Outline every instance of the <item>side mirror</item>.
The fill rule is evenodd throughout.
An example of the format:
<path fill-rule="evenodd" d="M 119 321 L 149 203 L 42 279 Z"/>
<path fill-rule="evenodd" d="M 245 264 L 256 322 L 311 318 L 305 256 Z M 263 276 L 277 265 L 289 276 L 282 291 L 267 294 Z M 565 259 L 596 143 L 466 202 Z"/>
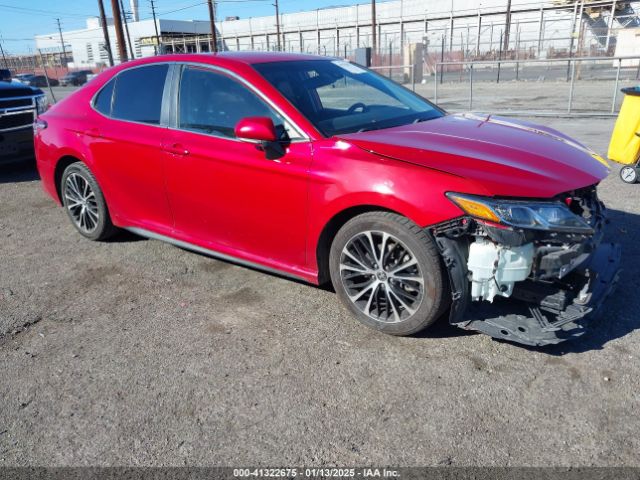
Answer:
<path fill-rule="evenodd" d="M 268 117 L 247 117 L 240 120 L 235 127 L 234 132 L 236 137 L 241 140 L 245 140 L 255 142 L 276 142 L 278 139 L 275 126 L 272 119 Z"/>

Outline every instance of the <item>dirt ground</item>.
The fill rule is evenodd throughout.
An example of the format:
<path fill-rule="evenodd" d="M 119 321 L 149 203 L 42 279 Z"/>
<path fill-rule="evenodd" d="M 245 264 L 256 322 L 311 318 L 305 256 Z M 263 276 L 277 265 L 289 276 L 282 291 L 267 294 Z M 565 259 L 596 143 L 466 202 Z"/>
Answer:
<path fill-rule="evenodd" d="M 624 267 L 620 287 L 588 336 L 550 349 L 530 349 L 453 329 L 444 320 L 420 336 L 401 338 L 380 335 L 356 323 L 331 292 L 194 254 L 160 242 L 124 235 L 109 243 L 92 243 L 78 236 L 62 211 L 43 192 L 33 168 L 0 169 L 0 466 L 15 465 L 370 465 L 491 465 L 500 466 L 639 465 L 640 397 L 640 299 L 634 295 L 640 258 L 635 242 L 640 236 L 640 185 L 625 185 L 618 179 L 616 166 L 600 188 L 611 213 L 608 238 L 623 243 Z M 566 131 L 604 154 L 614 120 L 538 118 L 538 122 Z"/>

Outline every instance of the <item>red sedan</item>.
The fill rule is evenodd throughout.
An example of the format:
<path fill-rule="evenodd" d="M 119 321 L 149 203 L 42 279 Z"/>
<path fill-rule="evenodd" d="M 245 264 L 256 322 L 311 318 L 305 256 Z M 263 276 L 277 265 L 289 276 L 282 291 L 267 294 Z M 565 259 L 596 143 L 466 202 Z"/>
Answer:
<path fill-rule="evenodd" d="M 620 255 L 619 246 L 601 243 L 605 213 L 595 187 L 609 172 L 606 162 L 588 148 L 552 129 L 487 115 L 450 115 L 434 104 L 383 77 L 345 60 L 315 56 L 271 53 L 227 53 L 214 55 L 172 55 L 134 61 L 112 68 L 41 115 L 35 123 L 37 163 L 45 189 L 63 207 L 79 233 L 92 240 L 104 240 L 123 229 L 227 260 L 319 284 L 331 281 L 339 297 L 362 323 L 386 333 L 405 336 L 426 328 L 447 311 L 452 324 L 532 346 L 553 343 L 578 336 L 616 283 Z"/>

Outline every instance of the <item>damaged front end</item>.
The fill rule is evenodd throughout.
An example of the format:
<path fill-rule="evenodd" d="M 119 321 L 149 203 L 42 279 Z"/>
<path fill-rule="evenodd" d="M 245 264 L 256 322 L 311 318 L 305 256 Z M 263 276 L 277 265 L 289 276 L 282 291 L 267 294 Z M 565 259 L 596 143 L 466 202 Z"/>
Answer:
<path fill-rule="evenodd" d="M 617 282 L 621 254 L 619 244 L 601 244 L 606 220 L 604 206 L 597 196 L 596 187 L 592 186 L 561 195 L 549 201 L 533 201 L 485 198 L 452 193 L 447 196 L 464 211 L 466 215 L 430 228 L 448 269 L 452 293 L 450 323 L 464 329 L 476 330 L 494 337 L 531 345 L 555 344 L 581 335 Z"/>

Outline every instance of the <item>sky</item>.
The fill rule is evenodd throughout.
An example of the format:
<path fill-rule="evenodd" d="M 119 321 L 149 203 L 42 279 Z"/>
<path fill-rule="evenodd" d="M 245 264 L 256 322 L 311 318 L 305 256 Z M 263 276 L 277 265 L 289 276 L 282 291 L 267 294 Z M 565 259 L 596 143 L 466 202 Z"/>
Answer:
<path fill-rule="evenodd" d="M 37 34 L 45 34 L 57 31 L 56 18 L 59 18 L 63 31 L 84 28 L 87 17 L 98 15 L 98 0 L 31 0 L 27 2 L 23 0 L 0 0 L 0 41 L 7 54 L 28 53 L 34 46 L 33 36 Z M 160 18 L 188 20 L 208 20 L 207 2 L 203 0 L 155 0 L 157 14 Z M 254 17 L 274 14 L 273 0 L 216 0 L 217 8 L 217 19 L 222 19 L 228 16 L 238 16 L 242 18 Z M 352 5 L 358 3 L 365 3 L 369 0 L 279 0 L 280 14 L 341 5 Z M 150 0 L 139 0 L 140 19 L 151 18 Z M 103 0 L 107 15 L 111 16 L 111 0 Z M 123 0 L 127 10 L 130 0 Z"/>

